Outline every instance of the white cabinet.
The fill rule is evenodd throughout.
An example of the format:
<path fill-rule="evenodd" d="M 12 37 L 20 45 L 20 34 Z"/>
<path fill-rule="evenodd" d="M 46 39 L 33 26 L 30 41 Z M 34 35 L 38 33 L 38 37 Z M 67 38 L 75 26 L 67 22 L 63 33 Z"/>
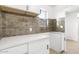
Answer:
<path fill-rule="evenodd" d="M 40 13 L 40 9 L 39 5 L 28 5 L 28 11 L 33 12 L 39 14 Z"/>
<path fill-rule="evenodd" d="M 0 53 L 5 54 L 28 54 L 27 45 L 28 44 L 23 44 L 25 45 L 21 45 L 19 46 L 13 47 L 0 51 Z"/>
<path fill-rule="evenodd" d="M 19 46 L 13 47 L 0 51 L 0 53 L 5 54 L 28 54 L 27 45 L 28 44 L 23 44 L 25 45 L 21 45 Z"/>
<path fill-rule="evenodd" d="M 26 5 L 5 5 L 8 7 L 14 8 L 18 9 L 23 10 L 25 11 L 26 9 Z"/>
<path fill-rule="evenodd" d="M 64 33 L 58 32 L 54 32 L 56 33 L 53 32 L 51 33 L 50 34 L 50 48 L 54 49 L 55 51 L 60 52 L 64 50 L 65 50 L 65 45 L 64 47 L 65 43 L 64 38 Z"/>
<path fill-rule="evenodd" d="M 48 48 L 49 50 L 49 38 L 46 38 L 42 39 L 29 42 L 25 44 L 20 45 L 16 46 L 18 45 L 12 47 L 12 46 L 8 48 L 1 51 L 0 50 L 0 54 L 48 54 L 49 53 Z"/>
<path fill-rule="evenodd" d="M 20 36 L 6 37 L 1 39 L 0 42 L 0 54 L 48 54 L 49 43 L 49 39 L 48 36 L 49 38 L 48 33 L 41 33 L 39 34 L 25 35 Z"/>
<path fill-rule="evenodd" d="M 49 39 L 45 38 L 46 39 L 42 39 L 30 42 L 29 45 L 29 54 L 48 54 L 50 52 L 48 51 L 49 45 Z"/>

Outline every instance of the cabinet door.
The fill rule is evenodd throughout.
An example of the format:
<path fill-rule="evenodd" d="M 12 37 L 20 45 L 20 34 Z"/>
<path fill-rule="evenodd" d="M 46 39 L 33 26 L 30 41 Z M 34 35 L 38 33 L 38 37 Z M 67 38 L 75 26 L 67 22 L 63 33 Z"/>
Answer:
<path fill-rule="evenodd" d="M 48 52 L 48 47 L 49 43 L 48 39 L 42 39 L 40 40 L 34 41 L 29 43 L 29 54 L 47 54 Z"/>
<path fill-rule="evenodd" d="M 8 7 L 14 8 L 18 9 L 23 10 L 25 11 L 26 9 L 26 5 L 5 5 Z"/>
<path fill-rule="evenodd" d="M 40 13 L 40 9 L 38 5 L 28 5 L 28 11 L 33 12 L 39 14 Z"/>
<path fill-rule="evenodd" d="M 50 36 L 50 48 L 54 49 L 55 51 L 60 52 L 64 50 L 64 34 L 60 33 L 54 33 L 56 34 L 51 33 Z"/>
<path fill-rule="evenodd" d="M 25 45 L 22 45 L 14 47 L 0 51 L 1 54 L 28 54 L 27 45 L 28 44 L 23 44 Z"/>

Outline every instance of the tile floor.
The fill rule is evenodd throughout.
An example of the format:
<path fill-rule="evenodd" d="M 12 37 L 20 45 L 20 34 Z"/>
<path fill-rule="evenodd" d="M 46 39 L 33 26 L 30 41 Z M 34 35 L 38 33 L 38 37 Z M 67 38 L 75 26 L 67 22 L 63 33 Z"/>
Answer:
<path fill-rule="evenodd" d="M 65 51 L 66 49 L 65 54 L 79 54 L 79 42 L 77 41 L 67 40 L 65 41 L 66 45 L 66 48 Z"/>
<path fill-rule="evenodd" d="M 79 54 L 79 42 L 70 40 L 66 40 L 65 43 L 66 44 L 65 47 L 66 45 L 65 52 L 62 54 Z M 50 54 L 60 54 L 55 51 L 51 49 L 50 50 Z"/>

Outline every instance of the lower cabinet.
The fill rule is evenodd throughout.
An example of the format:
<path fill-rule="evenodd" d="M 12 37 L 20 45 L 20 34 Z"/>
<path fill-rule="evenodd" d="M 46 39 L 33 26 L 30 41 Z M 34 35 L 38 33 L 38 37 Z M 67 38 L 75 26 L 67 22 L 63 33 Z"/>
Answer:
<path fill-rule="evenodd" d="M 1 54 L 28 54 L 27 50 L 28 52 L 27 48 L 27 44 L 23 44 L 25 45 L 22 45 L 10 48 L 0 51 Z"/>
<path fill-rule="evenodd" d="M 58 32 L 60 33 L 51 33 L 50 36 L 50 48 L 54 50 L 59 53 L 60 52 L 61 52 L 65 50 L 65 45 L 64 47 L 65 43 L 64 38 L 64 33 Z"/>
<path fill-rule="evenodd" d="M 28 43 L 18 45 L 12 46 L 0 51 L 0 54 L 48 54 L 49 52 L 48 53 L 49 43 L 49 39 L 45 38 L 46 39 L 40 39 L 28 42 Z"/>
<path fill-rule="evenodd" d="M 46 38 L 44 39 L 37 40 L 35 41 L 29 42 L 29 54 L 48 54 L 49 52 L 48 50 L 49 46 L 48 48 L 49 44 L 49 40 Z"/>

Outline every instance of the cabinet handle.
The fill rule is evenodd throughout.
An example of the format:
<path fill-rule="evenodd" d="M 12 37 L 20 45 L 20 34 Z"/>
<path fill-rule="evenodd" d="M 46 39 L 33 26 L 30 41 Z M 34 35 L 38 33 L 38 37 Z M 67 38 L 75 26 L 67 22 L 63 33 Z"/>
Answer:
<path fill-rule="evenodd" d="M 47 51 L 49 47 L 47 44 Z"/>
<path fill-rule="evenodd" d="M 28 54 L 28 52 L 23 53 L 26 54 Z"/>

